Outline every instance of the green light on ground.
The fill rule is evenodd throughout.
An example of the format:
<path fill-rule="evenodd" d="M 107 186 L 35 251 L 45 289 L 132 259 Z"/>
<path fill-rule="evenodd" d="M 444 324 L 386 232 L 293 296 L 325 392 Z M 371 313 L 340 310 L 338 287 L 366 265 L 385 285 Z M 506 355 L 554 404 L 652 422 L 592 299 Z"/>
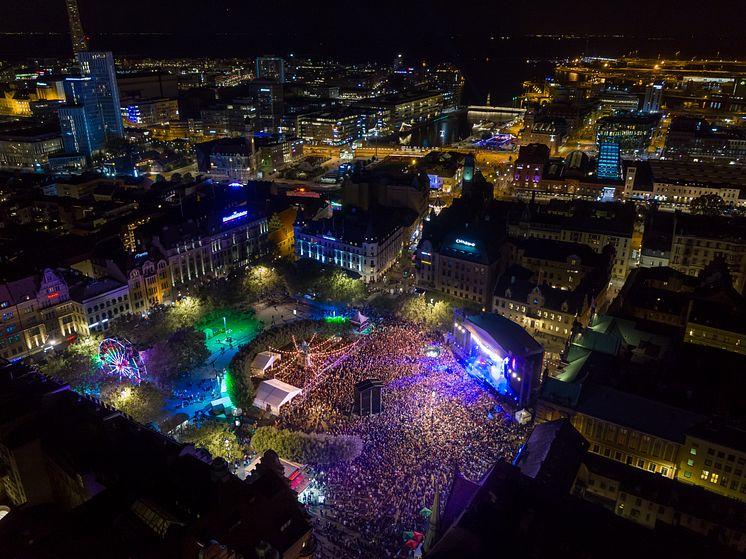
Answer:
<path fill-rule="evenodd" d="M 325 323 L 329 323 L 340 324 L 345 323 L 349 321 L 349 318 L 344 316 L 328 316 L 324 318 Z"/>

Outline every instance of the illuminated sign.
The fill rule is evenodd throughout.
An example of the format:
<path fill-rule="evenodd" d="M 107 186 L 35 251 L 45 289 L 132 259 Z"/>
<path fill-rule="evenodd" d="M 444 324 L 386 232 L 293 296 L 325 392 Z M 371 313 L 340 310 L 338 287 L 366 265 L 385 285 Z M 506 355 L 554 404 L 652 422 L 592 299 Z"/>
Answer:
<path fill-rule="evenodd" d="M 321 194 L 317 192 L 309 191 L 304 187 L 300 188 L 286 192 L 286 196 L 304 197 L 313 198 L 320 198 Z"/>
<path fill-rule="evenodd" d="M 148 253 L 149 252 L 146 251 L 142 252 L 135 254 L 135 258 L 140 258 L 148 255 Z"/>
<path fill-rule="evenodd" d="M 324 235 L 322 235 L 322 238 L 329 240 L 336 241 L 337 239 L 335 237 Z"/>
<path fill-rule="evenodd" d="M 472 248 L 476 246 L 477 245 L 473 242 L 467 241 L 459 238 L 454 241 L 458 244 L 464 245 L 465 246 L 472 247 Z"/>
<path fill-rule="evenodd" d="M 231 214 L 222 218 L 222 223 L 227 223 L 244 217 L 247 216 L 248 212 L 247 210 L 242 210 L 244 211 L 238 211 L 234 212 Z"/>

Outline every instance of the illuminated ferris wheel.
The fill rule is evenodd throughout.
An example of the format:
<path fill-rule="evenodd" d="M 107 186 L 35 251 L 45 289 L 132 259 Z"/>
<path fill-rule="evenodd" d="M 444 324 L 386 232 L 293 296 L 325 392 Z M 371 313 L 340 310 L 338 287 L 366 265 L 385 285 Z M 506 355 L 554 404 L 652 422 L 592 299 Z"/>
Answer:
<path fill-rule="evenodd" d="M 137 351 L 133 347 L 129 341 L 115 338 L 105 338 L 100 342 L 99 349 L 99 356 L 102 367 L 106 374 L 129 380 L 139 384 L 145 371 L 145 367 Z"/>

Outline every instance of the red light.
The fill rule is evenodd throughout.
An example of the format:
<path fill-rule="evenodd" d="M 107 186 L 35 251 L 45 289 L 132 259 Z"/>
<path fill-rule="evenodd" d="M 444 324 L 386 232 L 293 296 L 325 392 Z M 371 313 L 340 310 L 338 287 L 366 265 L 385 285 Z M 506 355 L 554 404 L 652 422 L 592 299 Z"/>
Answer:
<path fill-rule="evenodd" d="M 59 296 L 59 293 L 54 293 L 46 296 L 48 297 L 46 298 L 50 299 L 55 298 Z"/>

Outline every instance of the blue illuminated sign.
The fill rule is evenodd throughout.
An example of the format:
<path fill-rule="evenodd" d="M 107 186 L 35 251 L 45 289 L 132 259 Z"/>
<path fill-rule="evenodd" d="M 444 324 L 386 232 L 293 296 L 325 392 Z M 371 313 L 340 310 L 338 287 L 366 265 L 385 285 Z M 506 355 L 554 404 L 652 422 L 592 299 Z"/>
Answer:
<path fill-rule="evenodd" d="M 322 235 L 322 238 L 329 240 L 336 241 L 337 239 L 335 237 L 324 235 Z"/>
<path fill-rule="evenodd" d="M 474 248 L 477 245 L 473 242 L 468 241 L 458 238 L 457 238 L 455 242 L 462 245 Z"/>
<path fill-rule="evenodd" d="M 222 218 L 222 223 L 227 223 L 244 217 L 247 216 L 248 212 L 247 210 L 242 210 L 244 211 L 238 211 L 234 212 L 231 214 Z"/>

